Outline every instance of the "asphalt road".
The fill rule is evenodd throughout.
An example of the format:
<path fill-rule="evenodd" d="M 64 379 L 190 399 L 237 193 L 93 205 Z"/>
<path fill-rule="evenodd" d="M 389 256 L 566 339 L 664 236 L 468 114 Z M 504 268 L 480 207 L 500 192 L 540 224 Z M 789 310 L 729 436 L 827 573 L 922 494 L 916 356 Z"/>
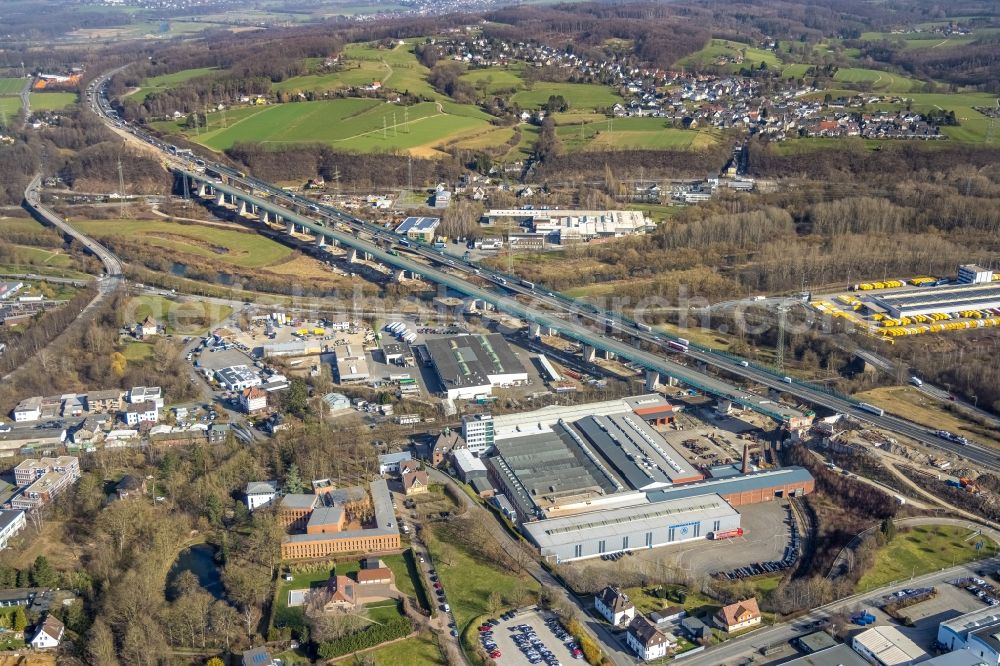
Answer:
<path fill-rule="evenodd" d="M 1000 558 L 992 558 L 931 573 L 871 591 L 850 596 L 818 608 L 792 622 L 778 624 L 758 630 L 708 649 L 701 653 L 685 658 L 682 662 L 695 666 L 723 666 L 739 664 L 744 659 L 758 652 L 759 648 L 769 645 L 788 642 L 794 638 L 811 633 L 813 629 L 798 628 L 814 621 L 828 618 L 841 612 L 850 613 L 857 607 L 866 607 L 868 601 L 905 588 L 939 586 L 954 578 L 975 575 L 975 571 L 982 568 L 994 569 L 1000 566 Z M 933 523 L 948 522 L 941 519 L 928 519 Z"/>
<path fill-rule="evenodd" d="M 373 241 L 399 241 L 394 233 L 373 225 L 328 206 L 323 206 L 222 165 L 211 163 L 206 164 L 242 187 L 226 184 L 184 167 L 187 157 L 179 158 L 163 150 L 165 158 L 178 173 L 277 214 L 284 220 L 346 245 L 367 252 L 385 264 L 407 269 L 461 293 L 493 303 L 501 311 L 556 330 L 587 345 L 612 352 L 649 370 L 673 377 L 691 386 L 738 403 L 778 420 L 787 420 L 788 414 L 767 397 L 746 392 L 728 382 L 670 359 L 664 354 L 647 351 L 643 346 L 664 349 L 665 336 L 639 330 L 613 313 L 584 308 L 571 299 L 520 284 L 518 278 L 487 270 L 427 247 L 411 248 L 425 260 L 433 261 L 449 271 L 440 270 L 397 253 L 391 254 L 371 243 L 335 228 L 337 221 L 373 235 Z M 795 397 L 804 402 L 847 414 L 933 447 L 941 448 L 989 469 L 1000 469 L 997 456 L 991 452 L 942 440 L 929 429 L 896 417 L 876 414 L 861 407 L 860 403 L 793 379 L 789 381 L 767 369 L 756 367 L 738 358 L 712 351 L 691 347 L 684 355 L 689 359 Z M 475 274 L 488 278 L 504 286 L 497 290 L 479 288 L 464 278 Z M 108 103 L 96 95 L 91 108 L 114 127 L 122 123 L 108 118 Z M 621 334 L 622 340 L 595 333 L 593 325 L 602 330 L 608 320 L 615 322 L 612 334 Z M 135 128 L 128 129 L 150 145 L 163 145 Z M 531 298 L 531 305 L 527 306 L 508 296 L 508 292 Z M 95 87 L 98 92 L 102 83 L 113 71 L 95 80 Z M 256 191 L 265 194 L 267 199 L 255 196 Z M 277 205 L 277 201 L 285 202 L 290 208 Z"/>

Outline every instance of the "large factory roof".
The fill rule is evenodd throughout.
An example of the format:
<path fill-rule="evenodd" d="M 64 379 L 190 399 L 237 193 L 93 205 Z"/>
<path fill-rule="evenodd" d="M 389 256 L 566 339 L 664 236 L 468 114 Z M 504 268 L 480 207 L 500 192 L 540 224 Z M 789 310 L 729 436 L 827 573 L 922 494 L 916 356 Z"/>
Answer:
<path fill-rule="evenodd" d="M 1000 282 L 980 284 L 964 284 L 903 291 L 873 296 L 875 302 L 888 309 L 898 310 L 905 314 L 907 311 L 935 309 L 948 312 L 968 309 L 972 310 L 987 307 L 996 307 L 1000 302 Z"/>
<path fill-rule="evenodd" d="M 651 489 L 677 483 L 696 481 L 704 478 L 689 463 L 654 430 L 638 417 L 626 414 L 607 416 L 589 416 L 577 421 L 574 425 L 630 487 L 637 490 Z"/>
<path fill-rule="evenodd" d="M 536 505 L 544 507 L 560 499 L 590 495 L 602 495 L 616 492 L 620 489 L 593 461 L 564 428 L 498 442 L 496 446 L 499 453 Z"/>
<path fill-rule="evenodd" d="M 491 385 L 491 377 L 525 373 L 524 369 L 517 357 L 500 334 L 488 334 L 486 335 L 461 335 L 427 340 L 425 344 L 439 378 L 447 389 L 451 389 Z"/>
<path fill-rule="evenodd" d="M 640 505 L 562 517 L 524 524 L 522 528 L 543 551 L 561 546 L 610 537 L 620 536 L 662 527 L 666 524 L 677 524 L 708 520 L 739 515 L 720 495 L 705 491 L 701 495 L 676 499 L 668 502 Z"/>
<path fill-rule="evenodd" d="M 740 476 L 706 480 L 700 482 L 665 488 L 648 492 L 647 496 L 650 502 L 667 502 L 682 498 L 692 497 L 707 493 L 717 493 L 721 495 L 750 492 L 776 486 L 810 482 L 814 479 L 804 467 L 787 467 L 771 470 L 767 470 Z"/>
<path fill-rule="evenodd" d="M 569 405 L 553 405 L 528 412 L 494 416 L 494 431 L 496 440 L 549 430 L 560 421 L 573 422 L 588 416 L 602 416 L 627 413 L 636 409 L 647 409 L 659 405 L 665 410 L 671 406 L 662 396 L 655 394 L 647 394 L 639 396 L 589 403 Z"/>

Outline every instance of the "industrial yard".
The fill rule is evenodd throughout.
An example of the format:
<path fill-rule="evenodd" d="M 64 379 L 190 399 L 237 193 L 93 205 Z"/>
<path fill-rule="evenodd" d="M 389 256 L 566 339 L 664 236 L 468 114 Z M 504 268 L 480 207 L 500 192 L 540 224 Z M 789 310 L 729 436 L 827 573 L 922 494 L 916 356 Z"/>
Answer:
<path fill-rule="evenodd" d="M 1000 273 L 995 273 L 990 269 L 972 265 L 961 265 L 955 278 L 923 276 L 859 283 L 846 292 L 828 294 L 813 298 L 809 303 L 819 312 L 837 319 L 844 319 L 860 329 L 890 342 L 899 337 L 994 327 L 1000 326 Z"/>

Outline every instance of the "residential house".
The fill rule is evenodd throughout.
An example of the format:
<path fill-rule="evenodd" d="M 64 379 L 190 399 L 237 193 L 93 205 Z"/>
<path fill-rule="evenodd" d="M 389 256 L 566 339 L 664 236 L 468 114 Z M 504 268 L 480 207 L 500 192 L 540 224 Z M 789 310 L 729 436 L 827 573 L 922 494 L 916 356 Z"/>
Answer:
<path fill-rule="evenodd" d="M 353 609 L 357 604 L 357 598 L 355 586 L 355 581 L 346 576 L 334 575 L 329 580 L 326 588 L 327 600 L 324 606 L 324 610 L 328 612 L 336 609 L 347 610 Z"/>
<path fill-rule="evenodd" d="M 716 614 L 714 619 L 717 625 L 726 632 L 740 631 L 760 624 L 762 619 L 757 602 L 755 598 L 749 598 L 723 607 Z"/>
<path fill-rule="evenodd" d="M 252 481 L 247 484 L 245 491 L 247 508 L 252 512 L 258 508 L 270 504 L 278 494 L 278 486 L 276 481 Z"/>
<path fill-rule="evenodd" d="M 6 548 L 10 539 L 12 538 L 24 528 L 26 524 L 26 515 L 24 511 L 20 510 L 4 510 L 0 512 L 0 551 Z"/>
<path fill-rule="evenodd" d="M 63 623 L 53 615 L 48 614 L 43 622 L 39 625 L 35 634 L 30 643 L 33 649 L 52 649 L 58 647 L 63 637 L 65 629 Z"/>
<path fill-rule="evenodd" d="M 401 479 L 405 496 L 429 492 L 429 479 L 427 471 L 413 471 L 402 475 Z"/>
<path fill-rule="evenodd" d="M 657 628 L 656 624 L 642 615 L 638 615 L 630 621 L 626 634 L 626 642 L 641 661 L 650 661 L 664 657 L 670 648 L 677 645 L 677 640 L 671 634 L 664 632 Z"/>
<path fill-rule="evenodd" d="M 87 409 L 91 414 L 100 413 L 107 413 L 116 414 L 122 408 L 123 391 L 116 389 L 93 391 L 86 394 Z"/>
<path fill-rule="evenodd" d="M 129 390 L 128 401 L 132 404 L 139 404 L 148 401 L 153 401 L 158 408 L 162 409 L 164 405 L 163 395 L 160 387 L 134 387 Z"/>
<path fill-rule="evenodd" d="M 150 399 L 144 402 L 131 404 L 127 407 L 124 413 L 124 419 L 126 424 L 130 426 L 136 426 L 142 423 L 157 423 L 159 416 L 159 409 L 156 403 Z"/>
<path fill-rule="evenodd" d="M 158 326 L 156 320 L 149 316 L 148 316 L 140 323 L 136 324 L 134 331 L 134 336 L 140 339 L 158 335 Z"/>
<path fill-rule="evenodd" d="M 105 432 L 109 425 L 105 415 L 94 415 L 86 418 L 71 435 L 72 443 L 79 447 L 93 446 L 104 439 Z"/>
<path fill-rule="evenodd" d="M 398 471 L 401 476 L 407 474 L 414 472 L 419 471 L 420 467 L 420 463 L 416 460 L 408 459 L 400 462 Z"/>
<path fill-rule="evenodd" d="M 244 412 L 249 414 L 267 409 L 267 392 L 259 387 L 250 387 L 241 391 L 239 399 L 240 405 Z"/>
<path fill-rule="evenodd" d="M 143 496 L 146 492 L 146 481 L 143 477 L 130 474 L 126 474 L 116 485 L 115 490 L 118 499 L 121 500 Z"/>
<path fill-rule="evenodd" d="M 400 463 L 413 460 L 410 451 L 402 451 L 398 452 L 380 455 L 378 458 L 379 464 L 379 472 L 381 475 L 390 474 L 396 474 L 400 473 Z"/>
<path fill-rule="evenodd" d="M 243 652 L 241 666 L 275 666 L 275 662 L 268 651 L 265 647 L 257 647 Z"/>
<path fill-rule="evenodd" d="M 456 430 L 446 429 L 428 446 L 429 450 L 427 457 L 432 466 L 437 466 L 444 462 L 446 455 L 454 449 L 465 448 L 466 444 L 460 432 Z"/>
<path fill-rule="evenodd" d="M 616 587 L 607 586 L 595 596 L 594 602 L 595 610 L 611 624 L 615 626 L 626 626 L 636 617 L 636 610 L 634 605 L 626 594 Z"/>
<path fill-rule="evenodd" d="M 24 606 L 27 612 L 40 614 L 48 610 L 52 601 L 52 590 L 48 588 L 14 588 L 0 591 L 0 608 L 7 608 L 17 606 Z"/>

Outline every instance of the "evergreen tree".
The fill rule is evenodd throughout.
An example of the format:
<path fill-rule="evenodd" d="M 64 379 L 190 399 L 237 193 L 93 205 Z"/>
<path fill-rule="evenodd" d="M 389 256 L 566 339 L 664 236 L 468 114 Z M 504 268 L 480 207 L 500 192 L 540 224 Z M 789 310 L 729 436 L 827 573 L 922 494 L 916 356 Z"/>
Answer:
<path fill-rule="evenodd" d="M 892 517 L 886 517 L 882 522 L 880 528 L 881 533 L 885 539 L 886 542 L 890 542 L 896 537 L 896 527 Z"/>
<path fill-rule="evenodd" d="M 287 471 L 283 488 L 283 492 L 286 494 L 295 494 L 303 492 L 303 485 L 300 472 L 298 466 L 293 462 L 289 467 Z"/>
<path fill-rule="evenodd" d="M 58 575 L 53 569 L 45 556 L 39 555 L 32 565 L 30 572 L 30 580 L 33 587 L 56 587 L 58 582 Z"/>
<path fill-rule="evenodd" d="M 13 629 L 19 632 L 23 632 L 27 625 L 27 618 L 23 606 L 17 606 L 13 615 Z"/>

